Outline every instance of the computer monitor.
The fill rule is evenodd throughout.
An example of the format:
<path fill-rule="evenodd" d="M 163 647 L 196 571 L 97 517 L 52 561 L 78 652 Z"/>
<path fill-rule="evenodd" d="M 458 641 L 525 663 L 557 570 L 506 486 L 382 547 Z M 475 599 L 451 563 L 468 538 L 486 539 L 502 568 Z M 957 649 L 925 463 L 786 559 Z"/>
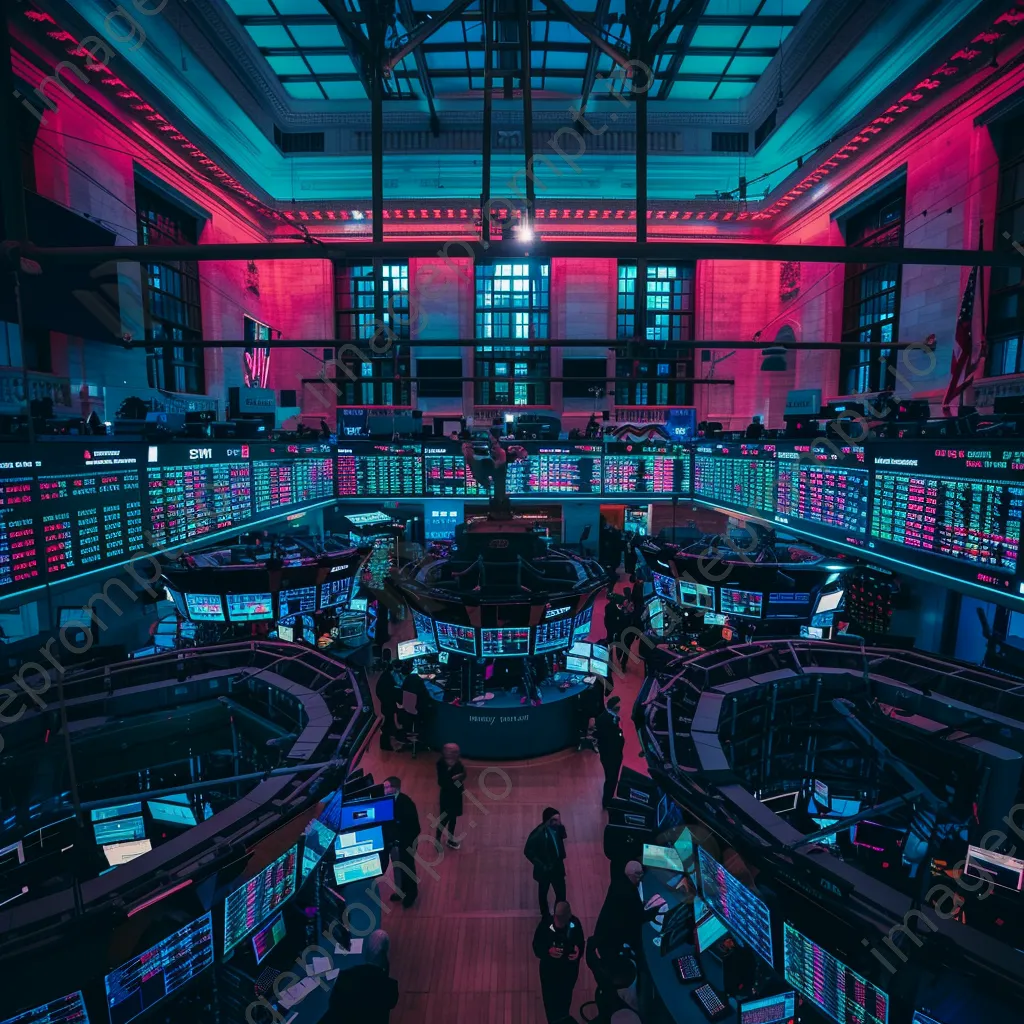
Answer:
<path fill-rule="evenodd" d="M 974 846 L 969 845 L 964 870 L 965 875 L 987 881 L 992 885 L 1020 892 L 1024 884 L 1024 860 L 998 853 Z"/>
<path fill-rule="evenodd" d="M 675 848 L 655 845 L 644 843 L 643 848 L 642 863 L 644 867 L 655 868 L 672 871 L 680 872 L 684 870 L 684 865 L 679 853 Z"/>
<path fill-rule="evenodd" d="M 441 651 L 438 655 L 438 660 L 439 664 L 448 664 L 450 657 L 449 651 Z"/>
<path fill-rule="evenodd" d="M 471 626 L 436 621 L 438 647 L 443 650 L 447 650 L 453 653 L 475 656 L 477 652 L 476 629 Z"/>
<path fill-rule="evenodd" d="M 101 808 L 95 808 L 91 810 L 90 815 L 91 821 L 95 822 L 132 815 L 142 815 L 142 802 L 138 801 Z"/>
<path fill-rule="evenodd" d="M 705 612 L 703 620 L 704 625 L 713 627 L 718 626 L 718 627 L 725 626 L 727 621 L 726 617 L 723 613 Z"/>
<path fill-rule="evenodd" d="M 573 623 L 573 636 L 574 640 L 586 640 L 590 633 L 593 610 L 592 605 L 580 611 L 574 618 Z"/>
<path fill-rule="evenodd" d="M 220 595 L 190 593 L 185 595 L 188 617 L 194 621 L 213 621 L 224 622 L 225 618 L 222 600 Z"/>
<path fill-rule="evenodd" d="M 1 1024 L 90 1024 L 82 992 L 78 991 L 5 1019 Z"/>
<path fill-rule="evenodd" d="M 149 839 L 108 844 L 102 847 L 103 852 L 111 868 L 125 864 L 151 851 L 152 845 Z"/>
<path fill-rule="evenodd" d="M 830 805 L 829 788 L 826 782 L 819 779 L 814 779 L 813 792 L 815 804 L 821 809 L 828 809 Z"/>
<path fill-rule="evenodd" d="M 368 602 L 366 597 L 354 597 L 350 602 L 349 607 L 351 611 L 366 612 L 368 608 Z"/>
<path fill-rule="evenodd" d="M 702 847 L 698 851 L 701 891 L 703 897 L 713 912 L 729 923 L 735 935 L 770 965 L 774 967 L 771 920 L 770 913 L 765 903 Z"/>
<path fill-rule="evenodd" d="M 592 645 L 587 642 L 575 641 L 569 650 L 569 654 L 578 657 L 589 659 L 592 655 Z"/>
<path fill-rule="evenodd" d="M 774 995 L 745 1001 L 739 1005 L 738 1024 L 791 1024 L 795 1020 L 796 998 L 795 992 L 789 991 Z"/>
<path fill-rule="evenodd" d="M 759 619 L 763 617 L 763 593 L 723 587 L 720 592 L 720 609 L 723 614 L 733 617 Z"/>
<path fill-rule="evenodd" d="M 385 846 L 382 827 L 378 826 L 371 828 L 338 834 L 334 842 L 336 858 L 341 859 L 349 859 L 383 851 Z"/>
<path fill-rule="evenodd" d="M 694 844 L 692 834 L 688 827 L 684 827 L 675 841 L 673 845 L 678 854 L 686 872 L 691 874 L 695 868 L 694 853 Z"/>
<path fill-rule="evenodd" d="M 715 591 L 713 587 L 701 584 L 691 583 L 684 580 L 679 580 L 680 602 L 681 606 L 696 608 L 701 610 L 715 612 Z"/>
<path fill-rule="evenodd" d="M 429 615 L 414 611 L 413 616 L 414 627 L 417 639 L 422 643 L 434 646 L 436 642 L 434 631 L 433 621 Z"/>
<path fill-rule="evenodd" d="M 183 805 L 177 802 L 161 801 L 147 801 L 147 806 L 150 814 L 154 821 L 160 821 L 185 826 L 195 826 L 198 822 L 195 814 L 191 806 Z"/>
<path fill-rule="evenodd" d="M 655 594 L 662 599 L 670 601 L 674 603 L 678 598 L 677 585 L 675 577 L 652 572 L 653 584 Z"/>
<path fill-rule="evenodd" d="M 589 664 L 589 674 L 600 676 L 606 678 L 610 676 L 610 664 L 608 660 L 601 661 L 596 658 L 591 658 Z"/>
<path fill-rule="evenodd" d="M 382 874 L 381 858 L 377 852 L 368 855 L 339 861 L 335 863 L 334 868 L 335 880 L 338 885 L 346 885 L 351 883 L 374 878 Z"/>
<path fill-rule="evenodd" d="M 296 890 L 298 847 L 297 843 L 257 874 L 243 883 L 226 897 L 224 915 L 224 954 L 229 953 L 262 924 L 292 896 Z"/>
<path fill-rule="evenodd" d="M 696 925 L 696 944 L 698 952 L 703 952 L 725 935 L 728 934 L 728 928 L 712 913 L 707 913 Z"/>
<path fill-rule="evenodd" d="M 844 591 L 838 590 L 832 592 L 819 595 L 813 610 L 812 617 L 817 615 L 839 610 L 843 603 L 844 595 Z"/>
<path fill-rule="evenodd" d="M 292 624 L 279 623 L 277 629 L 278 639 L 287 642 L 294 642 L 295 629 Z"/>
<path fill-rule="evenodd" d="M 414 658 L 436 653 L 436 648 L 431 644 L 427 644 L 417 639 L 413 640 L 400 641 L 397 645 L 397 660 L 402 661 L 414 659 Z"/>
<path fill-rule="evenodd" d="M 143 839 L 145 835 L 144 818 L 140 815 L 114 820 L 106 820 L 93 823 L 94 835 L 97 845 L 105 845 L 125 841 L 135 841 Z"/>
<path fill-rule="evenodd" d="M 827 846 L 832 846 L 836 844 L 838 835 L 834 832 L 826 836 L 820 837 L 814 841 L 820 844 Z M 812 819 L 819 828 L 827 828 L 834 824 L 836 819 L 832 818 L 813 817 Z"/>
<path fill-rule="evenodd" d="M 300 882 L 305 880 L 311 873 L 324 855 L 328 851 L 335 840 L 336 832 L 315 818 L 307 826 L 304 832 L 303 854 L 300 869 Z"/>
<path fill-rule="evenodd" d="M 255 621 L 260 621 L 273 618 L 273 600 L 270 592 L 245 594 L 227 594 L 227 600 L 228 618 L 232 621 L 244 622 Z"/>
<path fill-rule="evenodd" d="M 589 674 L 590 670 L 590 659 L 578 657 L 570 654 L 566 659 L 566 670 L 570 672 Z"/>
<path fill-rule="evenodd" d="M 214 963 L 212 915 L 209 912 L 128 961 L 105 977 L 106 995 L 111 1024 L 128 1024 L 162 999 L 172 994 Z"/>
<path fill-rule="evenodd" d="M 394 796 L 388 796 L 378 799 L 343 804 L 341 811 L 340 830 L 344 831 L 356 827 L 363 827 L 383 823 L 394 819 Z"/>
<path fill-rule="evenodd" d="M 258 966 L 286 935 L 286 928 L 283 915 L 280 913 L 268 923 L 254 934 L 252 940 L 256 963 Z"/>

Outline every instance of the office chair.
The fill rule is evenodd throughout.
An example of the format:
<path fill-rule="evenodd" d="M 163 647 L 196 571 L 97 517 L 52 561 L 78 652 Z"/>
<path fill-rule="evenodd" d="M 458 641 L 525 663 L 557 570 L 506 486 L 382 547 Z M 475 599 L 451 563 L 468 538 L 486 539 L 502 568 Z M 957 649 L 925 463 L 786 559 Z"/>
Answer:
<path fill-rule="evenodd" d="M 406 732 L 406 740 L 410 743 L 412 758 L 416 759 L 417 747 L 420 736 L 418 730 L 418 695 L 408 691 L 403 691 L 402 700 L 402 711 L 407 723 Z"/>

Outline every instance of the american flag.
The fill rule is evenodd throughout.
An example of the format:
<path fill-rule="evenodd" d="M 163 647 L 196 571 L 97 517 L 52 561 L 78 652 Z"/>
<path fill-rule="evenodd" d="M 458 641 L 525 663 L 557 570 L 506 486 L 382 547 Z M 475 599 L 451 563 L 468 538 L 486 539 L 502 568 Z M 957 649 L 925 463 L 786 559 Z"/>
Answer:
<path fill-rule="evenodd" d="M 973 382 L 973 377 L 978 361 L 973 360 L 973 326 L 974 306 L 978 270 L 973 268 L 969 277 L 962 301 L 956 325 L 954 351 L 951 361 L 950 380 L 943 402 L 943 407 L 948 408 L 956 398 L 960 397 Z"/>
<path fill-rule="evenodd" d="M 244 382 L 246 387 L 253 387 L 266 388 L 269 380 L 269 376 L 271 349 L 266 347 L 246 348 L 243 355 L 244 367 Z"/>

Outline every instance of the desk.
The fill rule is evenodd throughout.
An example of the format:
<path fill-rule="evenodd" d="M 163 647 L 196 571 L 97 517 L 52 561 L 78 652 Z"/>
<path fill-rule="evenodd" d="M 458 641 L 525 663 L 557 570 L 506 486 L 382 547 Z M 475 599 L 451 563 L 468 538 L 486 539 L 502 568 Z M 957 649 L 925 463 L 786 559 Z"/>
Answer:
<path fill-rule="evenodd" d="M 425 684 L 432 699 L 421 729 L 423 743 L 436 750 L 448 742 L 459 743 L 462 756 L 479 759 L 500 760 L 542 756 L 577 744 L 579 734 L 578 697 L 587 687 L 580 676 L 574 676 L 578 681 L 561 691 L 553 681 L 540 686 L 541 705 L 520 704 L 521 693 L 496 692 L 493 698 L 478 705 L 466 704 L 455 706 L 442 700 L 442 690 L 430 683 Z"/>

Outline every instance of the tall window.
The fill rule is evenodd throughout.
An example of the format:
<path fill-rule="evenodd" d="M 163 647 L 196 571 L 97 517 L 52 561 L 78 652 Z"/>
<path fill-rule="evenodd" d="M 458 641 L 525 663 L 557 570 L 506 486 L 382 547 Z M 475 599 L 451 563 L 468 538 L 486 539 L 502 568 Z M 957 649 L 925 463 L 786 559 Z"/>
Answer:
<path fill-rule="evenodd" d="M 196 262 L 183 260 L 141 264 L 146 340 L 154 344 L 147 346 L 147 374 L 150 387 L 189 393 L 205 393 L 205 379 L 202 347 L 196 344 L 201 340 L 202 330 L 198 268 Z M 198 226 L 195 218 L 136 182 L 136 207 L 139 244 L 144 245 L 195 245 L 198 237 Z"/>
<path fill-rule="evenodd" d="M 692 404 L 694 364 L 692 343 L 694 335 L 694 264 L 647 264 L 642 276 L 636 262 L 620 261 L 618 268 L 617 309 L 617 338 L 631 343 L 616 351 L 616 404 L 628 406 L 676 406 Z"/>
<path fill-rule="evenodd" d="M 336 381 L 339 405 L 408 407 L 411 399 L 409 350 L 407 342 L 410 336 L 409 311 L 409 270 L 407 261 L 387 263 L 340 263 L 335 265 L 336 336 L 341 345 L 339 359 L 350 373 L 339 372 Z M 346 342 L 361 352 L 345 351 Z M 376 302 L 378 279 L 380 283 L 380 301 Z"/>
<path fill-rule="evenodd" d="M 1020 265 L 1009 268 L 993 268 L 990 280 L 991 289 L 987 328 L 989 340 L 987 374 L 993 376 L 1024 371 L 1024 278 Z M 1000 178 L 994 248 L 1006 251 L 1015 243 L 1024 245 L 1024 139 L 1020 134 L 1024 129 L 1024 117 L 999 125 L 994 134 L 1000 158 Z"/>
<path fill-rule="evenodd" d="M 492 264 L 477 264 L 475 268 L 476 295 L 475 332 L 477 343 L 475 350 L 475 400 L 477 404 L 516 405 L 548 405 L 550 400 L 550 346 L 529 344 L 533 340 L 547 340 L 549 329 L 549 263 L 530 260 L 514 260 Z M 481 344 L 484 340 L 509 343 Z"/>
<path fill-rule="evenodd" d="M 856 347 L 866 344 L 892 345 L 896 343 L 902 268 L 897 264 L 848 264 L 845 273 L 842 342 L 839 388 L 841 393 L 852 394 L 883 390 L 893 387 L 894 379 L 888 369 L 895 363 L 892 349 L 867 349 Z M 898 194 L 890 194 L 848 219 L 845 225 L 845 241 L 848 246 L 885 248 L 902 246 L 904 207 L 904 195 L 902 185 Z"/>

